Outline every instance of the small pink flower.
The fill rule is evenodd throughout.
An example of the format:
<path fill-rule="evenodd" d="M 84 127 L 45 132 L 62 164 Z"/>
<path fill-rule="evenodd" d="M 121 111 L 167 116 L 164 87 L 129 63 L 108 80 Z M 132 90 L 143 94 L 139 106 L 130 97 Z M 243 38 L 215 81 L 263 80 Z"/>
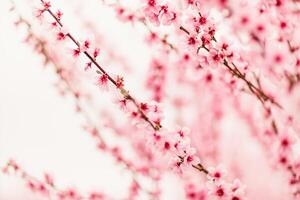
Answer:
<path fill-rule="evenodd" d="M 187 200 L 208 200 L 207 195 L 207 191 L 205 189 L 201 188 L 200 189 L 198 183 L 197 185 L 193 183 L 188 183 L 185 187 L 185 192 Z"/>
<path fill-rule="evenodd" d="M 47 12 L 48 8 L 49 10 L 51 6 L 51 3 L 48 1 L 42 1 L 42 8 L 38 9 L 36 17 L 42 17 L 42 16 L 46 10 Z"/>
<path fill-rule="evenodd" d="M 174 146 L 176 153 L 176 154 L 181 156 L 184 157 L 188 154 L 186 153 L 192 154 L 191 149 L 190 151 L 191 145 L 190 138 L 183 138 L 175 137 L 174 140 L 175 138 Z"/>
<path fill-rule="evenodd" d="M 198 21 L 201 26 L 206 25 L 207 21 L 208 21 L 207 16 L 205 16 L 201 15 L 198 20 Z"/>
<path fill-rule="evenodd" d="M 164 149 L 166 150 L 170 150 L 171 149 L 171 145 L 170 142 L 166 141 L 164 143 Z"/>
<path fill-rule="evenodd" d="M 219 49 L 223 56 L 229 59 L 231 59 L 235 57 L 232 47 L 232 46 L 231 42 L 224 38 L 220 38 L 218 41 L 217 45 L 217 49 Z"/>
<path fill-rule="evenodd" d="M 93 52 L 93 56 L 95 60 L 99 55 L 100 51 L 100 49 L 96 48 L 95 48 Z"/>
<path fill-rule="evenodd" d="M 5 173 L 9 173 L 9 170 L 13 170 L 11 171 L 16 172 L 20 171 L 20 167 L 19 164 L 18 164 L 13 160 L 9 160 L 7 164 L 3 169 L 2 171 Z"/>
<path fill-rule="evenodd" d="M 44 9 L 38 9 L 36 12 L 36 17 L 38 18 L 42 18 L 43 15 L 46 10 Z"/>
<path fill-rule="evenodd" d="M 212 38 L 215 36 L 216 28 L 214 24 L 210 24 L 210 26 L 209 26 L 204 30 L 205 32 L 206 33 Z"/>
<path fill-rule="evenodd" d="M 108 89 L 108 75 L 106 74 L 102 74 L 98 79 L 98 85 L 103 89 Z"/>
<path fill-rule="evenodd" d="M 152 23 L 157 26 L 160 25 L 159 15 L 160 13 L 160 8 L 155 6 L 148 6 L 150 7 L 146 7 L 143 11 L 147 19 Z"/>
<path fill-rule="evenodd" d="M 80 47 L 82 52 L 87 51 L 90 47 L 91 44 L 89 40 L 85 40 L 81 46 L 82 47 Z"/>
<path fill-rule="evenodd" d="M 175 22 L 176 18 L 177 20 L 177 15 L 174 11 L 170 11 L 169 6 L 167 5 L 162 5 L 160 8 L 160 13 L 159 17 L 160 21 L 163 25 L 169 25 L 174 22 Z"/>
<path fill-rule="evenodd" d="M 105 196 L 104 195 L 100 193 L 93 192 L 89 195 L 89 199 L 87 200 L 104 200 L 105 198 Z"/>
<path fill-rule="evenodd" d="M 245 188 L 247 188 L 243 185 L 242 184 L 238 179 L 235 179 L 233 183 L 229 187 L 230 193 L 229 191 L 230 196 L 230 200 L 244 200 L 245 198 Z"/>
<path fill-rule="evenodd" d="M 153 32 L 152 32 L 146 36 L 145 40 L 148 44 L 152 44 L 158 41 L 158 39 L 159 39 L 157 34 Z"/>
<path fill-rule="evenodd" d="M 125 20 L 126 18 L 125 9 L 121 7 L 117 7 L 116 9 L 117 17 L 122 21 L 127 21 Z"/>
<path fill-rule="evenodd" d="M 212 167 L 208 169 L 209 173 L 208 174 L 208 178 L 215 181 L 219 181 L 226 177 L 227 174 L 226 171 L 222 165 L 220 165 L 215 168 Z"/>
<path fill-rule="evenodd" d="M 136 110 L 137 111 L 133 110 L 135 111 L 131 111 L 129 115 L 130 118 L 133 125 L 139 125 L 141 122 L 141 118 L 140 113 Z"/>
<path fill-rule="evenodd" d="M 140 109 L 144 112 L 145 112 L 149 111 L 149 107 L 147 103 L 140 103 Z"/>
<path fill-rule="evenodd" d="M 177 14 L 174 12 L 168 12 L 161 15 L 161 23 L 164 25 L 169 25 L 173 23 L 177 18 Z"/>
<path fill-rule="evenodd" d="M 29 180 L 27 182 L 27 186 L 31 191 L 35 191 L 37 188 L 36 184 Z"/>
<path fill-rule="evenodd" d="M 184 128 L 179 128 L 176 132 L 181 138 L 185 138 L 189 135 L 190 131 L 187 127 L 182 127 Z"/>
<path fill-rule="evenodd" d="M 164 154 L 165 154 L 173 152 L 174 148 L 173 146 L 174 140 L 170 137 L 169 136 L 168 132 L 164 131 L 158 131 L 160 132 L 156 132 L 152 133 L 152 137 L 150 141 L 149 142 L 150 145 L 155 146 L 156 149 L 160 152 Z"/>
<path fill-rule="evenodd" d="M 60 40 L 65 40 L 66 36 L 66 34 L 61 31 L 60 30 L 57 34 L 57 40 L 62 41 Z"/>
<path fill-rule="evenodd" d="M 209 17 L 208 14 L 204 13 L 201 13 L 201 15 L 197 17 L 193 16 L 191 16 L 188 20 L 187 24 L 191 30 L 193 30 L 197 33 L 207 33 L 207 27 L 211 26 L 210 25 Z"/>
<path fill-rule="evenodd" d="M 119 107 L 122 109 L 122 110 L 127 108 L 128 100 L 124 99 L 120 99 L 118 102 Z"/>
<path fill-rule="evenodd" d="M 54 181 L 52 176 L 46 173 L 44 174 L 45 180 L 45 182 L 49 185 L 54 186 Z"/>
<path fill-rule="evenodd" d="M 196 151 L 197 150 L 191 147 L 190 147 L 186 149 L 185 152 L 186 154 L 184 158 L 184 164 L 186 164 L 188 166 L 195 165 L 199 163 L 200 163 L 200 159 L 195 155 Z"/>
<path fill-rule="evenodd" d="M 283 153 L 282 151 L 278 156 L 278 160 L 279 164 L 283 166 L 287 166 L 287 163 L 288 165 L 290 161 L 290 157 L 287 153 L 286 155 L 286 152 Z"/>
<path fill-rule="evenodd" d="M 218 199 L 218 200 L 225 199 L 227 198 L 229 194 L 228 187 L 228 186 L 223 183 L 211 181 L 210 180 L 207 184 L 208 190 L 209 195 L 210 195 Z"/>
<path fill-rule="evenodd" d="M 175 173 L 182 174 L 183 171 L 182 166 L 182 160 L 177 156 L 172 156 L 168 163 L 168 165 Z"/>
<path fill-rule="evenodd" d="M 209 54 L 208 60 L 210 64 L 214 67 L 216 67 L 221 66 L 224 58 L 224 54 L 221 52 L 220 52 L 216 49 L 210 49 Z"/>
<path fill-rule="evenodd" d="M 58 20 L 61 20 L 61 18 L 63 14 L 59 9 L 56 13 L 56 16 Z"/>
<path fill-rule="evenodd" d="M 191 54 L 196 54 L 198 49 L 201 45 L 201 43 L 199 43 L 199 41 L 196 35 L 192 34 L 185 34 L 183 40 L 184 38 L 184 42 L 183 44 L 186 49 L 187 47 L 187 51 L 191 52 Z"/>
<path fill-rule="evenodd" d="M 211 41 L 212 39 L 210 35 L 205 33 L 206 34 L 202 34 L 200 39 L 202 43 L 203 46 L 207 47 L 211 45 Z"/>
<path fill-rule="evenodd" d="M 116 87 L 119 89 L 124 87 L 124 78 L 120 76 L 117 76 L 116 81 Z"/>
<path fill-rule="evenodd" d="M 91 69 L 92 63 L 93 62 L 89 62 L 87 63 L 86 64 L 86 65 L 84 69 L 86 71 L 90 69 Z"/>
<path fill-rule="evenodd" d="M 117 16 L 122 22 L 126 22 L 131 21 L 131 22 L 135 20 L 136 16 L 135 17 L 134 13 L 130 13 L 127 11 L 122 7 L 117 7 L 116 10 Z"/>
<path fill-rule="evenodd" d="M 55 29 L 58 28 L 58 23 L 56 21 L 51 23 L 51 27 Z"/>
<path fill-rule="evenodd" d="M 286 133 L 279 136 L 279 151 L 285 154 L 287 154 L 283 152 L 289 152 L 292 148 L 292 146 L 295 142 L 295 138 L 290 135 L 291 134 Z"/>
<path fill-rule="evenodd" d="M 154 143 L 157 143 L 161 141 L 162 140 L 162 136 L 158 133 L 154 132 L 153 135 L 153 139 Z"/>
<path fill-rule="evenodd" d="M 157 2 L 157 0 L 141 0 L 145 3 L 146 3 L 148 7 L 152 7 L 156 6 Z"/>
<path fill-rule="evenodd" d="M 48 1 L 44 1 L 43 4 L 43 8 L 46 10 L 50 8 L 51 7 L 51 3 Z"/>
<path fill-rule="evenodd" d="M 194 5 L 196 0 L 183 0 L 183 5 L 185 9 L 189 7 Z"/>
<path fill-rule="evenodd" d="M 78 57 L 79 56 L 81 52 L 80 48 L 77 48 L 72 50 L 73 54 L 74 57 Z"/>

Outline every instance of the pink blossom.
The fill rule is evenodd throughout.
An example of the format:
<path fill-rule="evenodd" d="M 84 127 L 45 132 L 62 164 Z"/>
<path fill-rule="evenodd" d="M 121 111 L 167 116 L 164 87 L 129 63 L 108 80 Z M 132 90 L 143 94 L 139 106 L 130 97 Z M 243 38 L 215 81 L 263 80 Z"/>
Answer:
<path fill-rule="evenodd" d="M 95 48 L 93 52 L 93 56 L 95 60 L 99 55 L 100 51 L 100 49 L 96 48 Z"/>
<path fill-rule="evenodd" d="M 107 90 L 108 88 L 108 76 L 105 74 L 103 74 L 99 76 L 98 79 L 97 84 L 98 82 L 98 86 L 100 86 L 100 88 Z"/>
<path fill-rule="evenodd" d="M 77 58 L 77 56 L 78 58 L 81 52 L 80 48 L 77 48 L 72 50 L 73 57 Z"/>
<path fill-rule="evenodd" d="M 188 147 L 185 151 L 186 154 L 184 158 L 184 164 L 186 164 L 187 166 L 198 165 L 196 164 L 200 163 L 200 161 L 199 157 L 194 154 L 196 154 L 196 150 L 194 148 L 190 147 L 189 149 Z"/>
<path fill-rule="evenodd" d="M 59 19 L 57 20 L 61 20 L 61 18 L 63 14 L 59 9 L 56 13 L 56 17 Z"/>
<path fill-rule="evenodd" d="M 160 22 L 164 25 L 169 25 L 174 22 L 175 22 L 176 18 L 177 20 L 177 15 L 174 11 L 170 11 L 170 9 L 168 5 L 162 5 L 160 8 Z"/>
<path fill-rule="evenodd" d="M 89 40 L 85 40 L 82 44 L 81 49 L 83 52 L 88 50 L 90 48 L 91 42 Z"/>
<path fill-rule="evenodd" d="M 213 180 L 214 181 L 218 181 L 223 180 L 226 176 L 227 174 L 223 166 L 221 165 L 217 166 L 219 167 L 213 168 L 209 168 L 208 171 L 209 171 L 208 175 L 209 179 Z"/>
<path fill-rule="evenodd" d="M 239 180 L 234 180 L 233 184 L 230 185 L 230 189 L 231 191 L 230 195 L 231 200 L 242 200 L 246 199 L 245 194 L 245 188 L 247 188 L 243 185 L 242 184 Z"/>
<path fill-rule="evenodd" d="M 212 66 L 217 67 L 221 65 L 223 61 L 224 57 L 224 54 L 223 54 L 216 49 L 211 49 L 209 53 L 209 61 Z"/>
<path fill-rule="evenodd" d="M 91 69 L 92 65 L 92 62 L 88 62 L 87 64 L 86 62 L 86 65 L 84 69 L 85 71 Z"/>
<path fill-rule="evenodd" d="M 223 183 L 208 182 L 208 187 L 209 191 L 208 193 L 214 197 L 214 198 L 219 200 L 226 199 L 227 199 L 229 195 L 228 186 Z"/>
<path fill-rule="evenodd" d="M 124 78 L 120 76 L 117 76 L 116 81 L 116 87 L 119 89 L 124 87 Z"/>
<path fill-rule="evenodd" d="M 60 31 L 60 32 L 57 33 L 57 40 L 64 40 L 66 38 L 66 34 Z"/>
<path fill-rule="evenodd" d="M 148 6 L 150 7 L 145 7 L 143 11 L 145 14 L 145 15 L 150 22 L 157 26 L 160 25 L 159 15 L 160 13 L 160 8 L 156 6 Z"/>

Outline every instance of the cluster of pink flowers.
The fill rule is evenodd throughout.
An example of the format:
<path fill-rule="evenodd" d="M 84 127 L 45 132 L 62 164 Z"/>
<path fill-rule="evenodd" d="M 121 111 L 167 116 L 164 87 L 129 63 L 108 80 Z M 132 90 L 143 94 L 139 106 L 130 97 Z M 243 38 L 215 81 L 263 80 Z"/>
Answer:
<path fill-rule="evenodd" d="M 177 13 L 172 9 L 170 5 L 166 4 L 167 3 L 163 4 L 160 3 L 156 0 L 145 0 L 146 4 L 147 4 L 143 10 L 143 11 L 148 18 L 153 24 L 158 25 L 162 24 L 164 25 L 168 25 L 175 22 L 177 19 Z"/>
<path fill-rule="evenodd" d="M 29 22 L 24 19 L 21 16 L 16 24 L 17 25 L 25 24 L 29 28 L 28 36 L 26 41 L 33 46 L 35 51 L 43 57 L 46 63 L 53 66 L 58 77 L 59 81 L 56 85 L 59 91 L 63 95 L 71 95 L 74 99 L 77 112 L 81 114 L 85 118 L 87 124 L 83 126 L 83 129 L 90 134 L 95 141 L 98 149 L 102 152 L 110 154 L 120 165 L 124 166 L 129 172 L 147 177 L 153 180 L 154 179 L 150 173 L 149 175 L 149 170 L 147 166 L 138 166 L 132 161 L 123 156 L 121 147 L 108 145 L 100 134 L 98 127 L 94 124 L 92 122 L 87 115 L 85 108 L 81 103 L 86 99 L 87 93 L 84 97 L 85 92 L 73 87 L 78 80 L 74 80 L 74 77 L 70 76 L 73 72 L 74 69 L 70 69 L 60 64 L 59 58 L 56 58 L 49 45 L 44 39 L 34 33 L 30 26 Z M 52 189 L 44 186 L 44 184 L 37 181 L 27 180 L 25 178 L 25 182 L 29 182 L 28 187 L 35 192 L 38 191 L 42 194 L 49 195 Z M 81 195 L 77 194 L 78 192 L 72 190 L 68 191 L 59 192 L 59 194 L 55 194 L 61 199 L 82 199 Z M 133 199 L 143 189 L 138 181 L 133 177 L 132 187 L 130 187 L 130 193 L 128 198 Z M 16 173 L 20 167 L 13 161 L 9 161 L 7 165 L 4 169 L 5 173 L 12 167 Z M 103 199 L 104 195 L 94 193 L 90 195 L 89 199 L 94 200 L 99 199 Z M 123 78 L 118 76 L 116 79 L 116 87 L 119 88 L 123 87 Z M 88 49 L 89 43 L 85 42 L 84 46 Z M 50 177 L 46 175 L 47 181 L 48 181 Z M 94 53 L 94 57 L 96 57 L 98 53 Z M 143 107 L 145 109 L 147 105 L 145 103 Z M 107 85 L 108 81 L 107 79 L 105 84 Z M 52 183 L 50 186 L 55 187 Z M 99 87 L 103 87 L 102 83 Z M 30 177 L 29 173 L 26 177 Z"/>
<path fill-rule="evenodd" d="M 242 183 L 238 180 L 234 180 L 233 183 L 229 184 L 225 184 L 223 181 L 226 176 L 226 170 L 225 172 L 223 168 L 222 170 L 222 166 L 218 166 L 217 168 L 213 168 L 209 169 L 208 177 L 211 181 L 212 182 L 208 182 L 209 188 L 209 193 L 212 194 L 218 198 L 216 199 L 221 199 L 240 200 L 245 199 L 245 186 L 241 184 Z"/>
<path fill-rule="evenodd" d="M 47 13 L 50 18 L 50 25 L 58 42 L 71 41 L 74 47 L 71 51 L 70 60 L 78 60 L 83 57 L 87 60 L 81 68 L 88 74 L 96 75 L 96 87 L 114 94 L 118 105 L 131 122 L 120 128 L 112 122 L 107 123 L 119 139 L 126 135 L 136 155 L 144 157 L 139 163 L 123 155 L 121 146 L 107 144 L 100 133 L 100 128 L 86 117 L 87 124 L 83 128 L 95 139 L 98 149 L 111 155 L 119 165 L 124 166 L 133 176 L 128 199 L 137 199 L 143 190 L 143 184 L 139 181 L 138 176 L 149 179 L 158 185 L 163 173 L 172 170 L 184 185 L 186 199 L 204 200 L 209 199 L 246 200 L 245 185 L 234 176 L 240 176 L 238 171 L 230 174 L 219 163 L 218 157 L 222 154 L 217 147 L 223 128 L 218 128 L 225 121 L 225 116 L 234 115 L 246 124 L 251 136 L 260 144 L 268 157 L 268 162 L 286 176 L 286 185 L 291 191 L 291 198 L 297 199 L 300 195 L 300 156 L 296 147 L 299 143 L 299 133 L 300 129 L 296 103 L 290 106 L 288 102 L 299 102 L 298 92 L 300 80 L 300 65 L 299 50 L 300 44 L 297 37 L 300 27 L 296 22 L 300 11 L 293 7 L 298 1 L 265 0 L 253 3 L 212 0 L 184 0 L 176 2 L 159 0 L 142 0 L 137 10 L 133 11 L 118 2 L 111 4 L 120 20 L 134 25 L 138 23 L 143 25 L 147 32 L 144 36 L 149 47 L 155 50 L 150 59 L 145 86 L 150 91 L 153 102 L 140 101 L 131 94 L 125 85 L 127 77 L 111 73 L 99 59 L 106 50 L 97 48 L 94 41 L 89 39 L 79 40 L 62 24 L 63 13 L 59 10 L 54 12 L 50 2 L 41 0 L 42 4 L 36 15 L 39 19 Z M 45 176 L 45 183 L 33 179 L 14 162 L 10 161 L 4 169 L 5 174 L 11 167 L 16 172 L 21 172 L 21 176 L 29 185 L 31 189 L 48 195 L 54 191 L 60 198 L 80 199 L 84 197 L 73 190 L 60 191 L 54 187 L 53 179 L 49 176 Z M 77 112 L 85 116 L 85 109 L 80 105 L 86 92 L 72 86 L 76 81 L 71 81 L 68 69 L 55 67 L 58 76 L 68 89 L 64 90 L 74 97 Z M 165 124 L 163 106 L 169 102 L 177 113 L 184 113 L 189 109 L 197 109 L 196 113 L 174 119 L 180 126 Z M 44 56 L 46 63 L 57 65 L 45 43 L 31 32 L 28 39 L 35 39 L 35 50 Z M 209 7 L 214 7 L 221 16 L 223 24 L 216 19 Z M 160 198 L 160 188 L 148 192 L 152 198 Z M 105 194 L 90 194 L 89 199 L 106 199 Z M 230 30 L 222 29 L 224 23 Z M 189 174 L 196 174 L 197 180 Z M 128 130 L 123 136 L 123 128 Z M 219 167 L 206 167 L 209 165 L 216 165 Z M 103 5 L 108 5 L 103 0 Z M 25 21 L 21 18 L 20 23 Z"/>
<path fill-rule="evenodd" d="M 267 71 L 268 75 L 273 74 L 275 79 L 282 74 L 287 77 L 289 93 L 299 80 L 297 64 L 299 59 L 296 55 L 294 58 L 285 58 L 287 54 L 296 52 L 299 48 L 291 42 L 295 36 L 292 27 L 298 26 L 294 24 L 295 12 L 289 7 L 296 4 L 295 2 L 285 3 L 281 1 L 267 1 L 260 4 L 256 7 L 257 11 L 256 15 L 263 21 L 270 21 L 269 23 L 261 24 L 260 20 L 250 21 L 249 15 L 243 14 L 243 12 L 232 13 L 233 19 L 240 20 L 232 26 L 238 26 L 243 27 L 240 32 L 249 32 L 249 37 L 257 43 L 262 49 L 262 53 L 255 55 L 251 54 L 239 53 L 233 50 L 228 41 L 223 39 L 217 41 L 215 36 L 216 32 L 216 27 L 213 21 L 206 14 L 202 14 L 202 8 L 206 5 L 198 1 L 187 1 L 183 2 L 185 9 L 190 9 L 184 14 L 188 13 L 185 20 L 181 9 L 180 13 L 174 10 L 174 16 L 178 18 L 165 23 L 161 23 L 160 12 L 160 8 L 164 6 L 156 1 L 145 1 L 144 13 L 149 22 L 155 25 L 170 25 L 173 23 L 175 28 L 183 31 L 183 49 L 189 51 L 184 51 L 183 60 L 191 66 L 203 68 L 211 68 L 211 66 L 219 66 L 218 70 L 223 67 L 238 80 L 231 79 L 229 84 L 237 86 L 237 81 L 241 81 L 258 100 L 262 103 L 268 114 L 269 128 L 278 135 L 278 127 L 280 123 L 272 117 L 272 110 L 282 106 L 277 101 L 279 98 L 277 93 L 276 98 L 261 87 L 261 81 L 246 75 L 250 68 L 254 69 L 255 66 L 250 66 L 245 62 L 249 55 L 263 58 L 263 62 L 267 61 L 267 66 L 270 65 L 270 68 L 266 67 L 266 70 L 270 69 L 271 71 Z M 296 172 L 298 168 L 298 161 L 292 156 L 293 152 L 291 149 L 292 143 L 286 133 L 280 133 L 276 141 L 282 145 L 276 145 L 277 149 L 276 153 L 279 157 L 278 162 L 286 166 L 287 171 L 291 172 L 291 177 L 290 181 L 291 185 L 296 185 L 299 183 L 299 174 Z M 281 48 L 277 50 L 273 48 L 275 41 L 268 39 L 271 30 L 278 30 L 278 41 Z M 252 4 L 237 4 L 238 9 L 253 9 Z M 231 5 L 224 1 L 218 6 L 230 8 Z M 151 33 L 151 40 L 155 39 L 157 35 L 156 33 Z M 289 17 L 290 23 L 283 19 L 284 15 Z M 274 70 L 273 65 L 281 65 L 282 67 Z M 297 195 L 299 190 L 296 186 L 293 194 Z M 289 60 L 295 63 L 296 74 L 294 66 L 289 64 Z M 205 80 L 211 80 L 212 76 L 210 73 Z M 293 121 L 289 114 L 286 121 Z M 270 54 L 266 56 L 267 48 L 270 48 Z M 276 11 L 276 15 L 271 16 L 269 13 Z M 287 145 L 290 148 L 283 148 L 283 144 Z M 176 50 L 176 46 L 172 45 Z M 268 46 L 268 43 L 273 44 Z"/>
<path fill-rule="evenodd" d="M 128 91 L 124 89 L 123 79 L 118 77 L 118 80 L 113 79 L 107 74 L 103 68 L 101 68 L 94 58 L 90 57 L 88 51 L 90 46 L 85 43 L 82 48 L 78 42 L 70 33 L 66 33 L 77 46 L 78 56 L 80 52 L 84 52 L 87 56 L 101 71 L 97 71 L 101 74 L 98 80 L 98 84 L 102 87 L 107 87 L 108 83 L 110 82 L 119 90 L 122 97 L 119 101 L 119 103 L 124 111 L 128 114 L 131 119 L 133 124 L 145 130 L 152 137 L 149 137 L 149 146 L 162 153 L 170 155 L 170 166 L 176 171 L 183 174 L 183 169 L 187 167 L 192 167 L 208 175 L 209 173 L 200 162 L 199 158 L 196 154 L 196 150 L 191 146 L 191 142 L 188 136 L 188 129 L 180 129 L 174 132 L 166 130 L 162 127 L 161 123 L 162 119 L 161 110 L 157 104 L 139 103 L 130 95 Z M 234 198 L 243 198 L 241 197 L 237 197 L 236 191 L 238 191 L 238 187 L 232 190 L 232 194 L 225 194 L 225 190 L 221 195 L 220 192 L 211 193 L 212 195 L 221 197 L 230 195 Z M 48 8 L 47 10 L 54 18 L 56 22 L 60 24 L 60 27 L 64 27 L 61 23 L 61 19 L 54 15 L 52 15 L 52 11 Z M 221 190 L 222 189 L 220 183 L 213 179 L 212 184 Z M 214 32 L 209 28 L 210 40 L 212 40 Z M 223 178 L 219 177 L 223 184 L 228 185 Z M 165 7 L 166 11 L 163 12 L 168 13 L 167 7 Z M 119 83 L 122 79 L 121 87 Z M 168 24 L 167 22 L 162 24 Z"/>
<path fill-rule="evenodd" d="M 32 176 L 25 171 L 18 163 L 13 160 L 9 160 L 6 165 L 2 168 L 2 172 L 5 174 L 14 174 L 20 177 L 25 183 L 32 192 L 41 194 L 41 195 L 46 197 L 49 198 L 54 198 L 60 200 L 79 200 L 83 199 L 94 200 L 100 200 L 107 199 L 111 198 L 102 193 L 96 192 L 91 192 L 90 194 L 86 195 L 81 194 L 80 192 L 73 188 L 65 189 L 63 190 L 58 188 L 55 182 L 53 177 L 49 174 L 45 173 L 42 181 Z"/>

